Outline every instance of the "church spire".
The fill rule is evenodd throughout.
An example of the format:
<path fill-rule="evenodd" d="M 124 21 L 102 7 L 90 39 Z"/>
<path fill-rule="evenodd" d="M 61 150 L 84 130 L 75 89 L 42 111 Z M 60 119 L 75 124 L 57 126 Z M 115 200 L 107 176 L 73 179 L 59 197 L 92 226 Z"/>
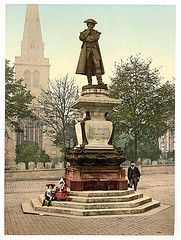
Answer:
<path fill-rule="evenodd" d="M 39 17 L 38 6 L 37 4 L 28 4 L 27 6 L 26 17 L 25 22 L 23 39 L 21 43 L 21 57 L 26 58 L 36 58 L 41 59 L 39 58 L 44 58 L 44 44 L 42 41 L 42 37 L 40 23 Z"/>

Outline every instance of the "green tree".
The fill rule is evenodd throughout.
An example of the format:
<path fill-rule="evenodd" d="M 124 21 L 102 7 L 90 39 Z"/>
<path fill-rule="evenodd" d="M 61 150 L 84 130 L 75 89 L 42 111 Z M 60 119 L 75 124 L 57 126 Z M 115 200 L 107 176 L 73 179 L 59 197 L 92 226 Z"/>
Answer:
<path fill-rule="evenodd" d="M 167 131 L 168 127 L 168 123 L 170 119 L 173 119 L 174 113 L 174 104 L 175 100 L 174 89 L 174 84 L 167 82 L 165 84 L 161 84 L 162 77 L 160 75 L 159 69 L 151 69 L 152 60 L 141 59 L 139 54 L 134 57 L 130 56 L 125 63 L 122 59 L 119 64 L 115 64 L 115 68 L 109 89 L 110 96 L 114 98 L 122 100 L 122 104 L 114 108 L 110 114 L 111 118 L 116 121 L 116 129 L 114 142 L 125 136 L 127 142 L 131 137 L 134 141 L 134 158 L 136 161 L 138 154 L 137 152 L 138 148 L 138 138 L 148 141 L 155 141 Z"/>
<path fill-rule="evenodd" d="M 68 147 L 72 147 L 75 146 L 76 142 L 75 126 L 74 113 L 73 109 L 71 108 L 71 104 L 75 101 L 78 95 L 78 88 L 75 84 L 74 78 L 70 78 L 67 74 L 65 77 L 55 80 L 50 80 L 49 83 L 50 89 L 47 90 L 43 89 L 42 90 L 40 98 L 38 100 L 39 104 L 36 109 L 39 108 L 38 112 L 38 116 L 40 120 L 42 120 L 45 126 L 45 130 L 48 135 L 51 136 L 55 143 L 60 149 L 64 157 L 66 153 Z"/>
<path fill-rule="evenodd" d="M 45 165 L 45 163 L 50 161 L 50 156 L 44 151 L 46 150 L 38 149 L 36 153 L 37 161 L 39 162 L 43 162 Z"/>
<path fill-rule="evenodd" d="M 15 150 L 16 154 L 16 158 L 15 159 L 16 163 L 23 162 L 27 163 L 26 164 L 26 168 L 28 166 L 28 162 L 35 162 L 36 165 L 38 163 L 36 162 L 41 162 L 45 163 L 50 161 L 50 156 L 43 150 L 41 150 L 36 142 L 27 141 L 23 141 L 21 144 L 17 145 Z"/>
<path fill-rule="evenodd" d="M 159 150 L 159 154 L 158 152 L 157 146 L 157 142 L 155 141 L 151 141 L 145 140 L 141 137 L 140 139 L 138 136 L 137 153 L 139 158 L 144 159 L 157 160 L 158 158 L 158 153 L 159 155 L 161 151 Z M 125 144 L 124 149 L 124 153 L 129 161 L 135 160 L 134 149 L 134 139 L 129 139 Z"/>
<path fill-rule="evenodd" d="M 16 132 L 21 132 L 22 130 L 17 120 L 20 118 L 20 119 L 29 118 L 33 118 L 33 116 L 32 112 L 30 108 L 32 101 L 34 97 L 31 95 L 30 91 L 27 91 L 25 86 L 22 85 L 23 79 L 16 80 L 14 77 L 14 67 L 10 67 L 9 64 L 9 60 L 5 60 L 5 120 L 6 126 L 10 127 L 10 129 Z M 6 134 L 8 137 L 7 129 L 6 127 Z"/>

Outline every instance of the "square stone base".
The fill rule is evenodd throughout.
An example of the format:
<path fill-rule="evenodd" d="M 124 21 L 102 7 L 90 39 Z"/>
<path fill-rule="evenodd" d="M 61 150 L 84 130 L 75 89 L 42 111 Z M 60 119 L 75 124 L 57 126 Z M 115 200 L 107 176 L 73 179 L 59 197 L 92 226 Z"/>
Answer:
<path fill-rule="evenodd" d="M 107 166 L 103 167 L 97 167 L 92 166 L 88 167 L 68 167 L 66 170 L 66 177 L 65 179 L 67 187 L 72 191 L 79 191 L 100 190 L 127 190 L 128 186 L 127 180 L 125 177 L 125 171 L 123 168 L 119 167 L 111 167 Z"/>

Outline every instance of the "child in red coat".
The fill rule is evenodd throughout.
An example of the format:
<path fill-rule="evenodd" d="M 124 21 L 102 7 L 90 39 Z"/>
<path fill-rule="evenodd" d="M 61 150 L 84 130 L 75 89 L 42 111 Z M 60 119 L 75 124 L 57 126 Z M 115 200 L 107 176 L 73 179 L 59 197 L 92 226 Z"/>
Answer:
<path fill-rule="evenodd" d="M 60 185 L 56 187 L 56 192 L 55 196 L 58 201 L 65 200 L 66 200 L 66 199 L 68 196 L 67 191 L 67 187 L 66 189 L 65 183 L 62 177 L 59 182 Z"/>

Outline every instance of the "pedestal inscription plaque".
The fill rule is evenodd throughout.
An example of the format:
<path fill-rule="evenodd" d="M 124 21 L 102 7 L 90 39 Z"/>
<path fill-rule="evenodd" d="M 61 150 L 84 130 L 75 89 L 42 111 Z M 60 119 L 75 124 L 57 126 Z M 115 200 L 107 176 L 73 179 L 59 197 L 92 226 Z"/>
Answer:
<path fill-rule="evenodd" d="M 85 131 L 87 138 L 88 144 L 84 146 L 86 147 L 84 148 L 100 148 L 98 149 L 104 148 L 102 149 L 109 148 L 113 148 L 113 146 L 112 145 L 108 145 L 108 143 L 111 137 L 113 128 L 112 123 L 107 121 L 97 121 L 92 120 L 85 122 Z"/>

